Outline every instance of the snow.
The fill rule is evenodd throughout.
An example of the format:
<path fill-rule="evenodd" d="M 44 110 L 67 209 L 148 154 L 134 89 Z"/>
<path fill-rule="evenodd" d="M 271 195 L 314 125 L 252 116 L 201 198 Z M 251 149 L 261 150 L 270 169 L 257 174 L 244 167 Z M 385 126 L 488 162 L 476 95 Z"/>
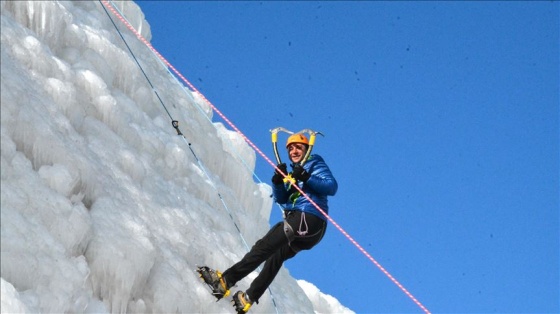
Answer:
<path fill-rule="evenodd" d="M 272 203 L 270 186 L 253 181 L 256 154 L 239 135 L 212 121 L 212 111 L 201 96 L 188 90 L 171 75 L 154 54 L 116 19 L 112 16 L 161 99 L 161 103 L 100 3 L 95 1 L 1 1 L 1 313 L 69 312 L 84 313 L 132 312 L 136 313 L 209 312 L 233 312 L 228 301 L 216 302 L 194 272 L 196 265 L 205 264 L 223 270 L 239 260 L 253 243 L 268 230 Z M 284 267 L 271 286 L 275 307 L 268 291 L 250 311 L 255 313 L 288 312 L 312 313 L 351 312 L 331 296 L 323 295 L 312 284 L 295 280 Z M 151 39 L 150 27 L 135 2 L 118 1 L 112 3 L 147 40 Z M 256 272 L 237 284 L 239 289 L 246 289 Z M 178 122 L 184 138 L 172 128 L 170 115 Z"/>

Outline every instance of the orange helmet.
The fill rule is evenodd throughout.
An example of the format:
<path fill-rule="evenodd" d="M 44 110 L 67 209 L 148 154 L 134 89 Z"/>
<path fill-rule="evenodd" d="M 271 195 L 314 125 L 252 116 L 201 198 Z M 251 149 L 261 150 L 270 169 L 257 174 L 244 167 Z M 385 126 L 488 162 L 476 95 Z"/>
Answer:
<path fill-rule="evenodd" d="M 287 148 L 290 144 L 295 143 L 300 143 L 304 144 L 308 146 L 309 144 L 309 142 L 306 136 L 302 134 L 294 134 L 290 136 L 287 141 L 286 146 Z"/>

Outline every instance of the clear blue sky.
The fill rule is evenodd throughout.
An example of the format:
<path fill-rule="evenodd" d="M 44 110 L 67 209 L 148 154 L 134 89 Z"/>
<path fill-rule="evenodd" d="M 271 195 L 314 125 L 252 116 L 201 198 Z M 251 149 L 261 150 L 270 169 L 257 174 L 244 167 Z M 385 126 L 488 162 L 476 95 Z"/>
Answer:
<path fill-rule="evenodd" d="M 325 138 L 318 138 L 315 151 L 324 157 L 339 181 L 339 193 L 330 200 L 330 215 L 432 312 L 559 312 L 559 55 L 559 1 L 503 2 L 220 2 L 140 1 L 140 5 L 153 31 L 152 45 L 272 160 L 269 129 L 280 125 L 293 130 L 310 128 L 324 132 Z M 293 277 L 310 281 L 358 313 L 416 312 L 420 309 L 331 225 L 322 243 L 312 251 L 302 253 L 286 264 Z M 255 174 L 268 183 L 273 169 L 259 157 Z M 280 220 L 278 208 L 274 208 L 270 223 Z"/>

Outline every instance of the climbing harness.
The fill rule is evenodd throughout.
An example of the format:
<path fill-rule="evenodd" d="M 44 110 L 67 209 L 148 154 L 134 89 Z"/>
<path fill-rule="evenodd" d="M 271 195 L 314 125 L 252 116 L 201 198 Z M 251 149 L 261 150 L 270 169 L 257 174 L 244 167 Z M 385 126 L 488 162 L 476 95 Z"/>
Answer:
<path fill-rule="evenodd" d="M 305 212 L 302 212 L 301 217 L 299 228 L 298 232 L 297 230 L 298 235 L 303 236 L 307 235 L 309 227 L 308 227 L 306 219 L 306 215 Z M 303 225 L 305 228 L 305 230 L 302 230 Z"/>
<path fill-rule="evenodd" d="M 301 237 L 306 236 L 309 231 L 309 229 L 305 216 L 305 212 L 301 212 L 301 215 L 299 227 L 297 232 L 295 232 L 292 226 L 287 222 L 287 218 L 292 214 L 293 214 L 293 211 L 289 211 L 291 212 L 285 214 L 285 217 L 283 222 L 285 234 L 289 241 L 290 242 L 292 242 L 295 238 L 295 233 L 296 233 Z M 301 229 L 305 228 L 305 230 Z"/>

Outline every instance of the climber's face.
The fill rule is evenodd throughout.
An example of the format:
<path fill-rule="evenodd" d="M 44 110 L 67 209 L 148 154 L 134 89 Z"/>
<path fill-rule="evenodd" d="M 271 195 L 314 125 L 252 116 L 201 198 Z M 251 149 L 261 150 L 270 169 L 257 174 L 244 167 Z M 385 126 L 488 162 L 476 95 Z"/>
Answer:
<path fill-rule="evenodd" d="M 307 145 L 300 143 L 292 143 L 294 144 L 290 144 L 287 148 L 290 160 L 294 163 L 298 163 L 301 162 L 307 151 Z"/>

